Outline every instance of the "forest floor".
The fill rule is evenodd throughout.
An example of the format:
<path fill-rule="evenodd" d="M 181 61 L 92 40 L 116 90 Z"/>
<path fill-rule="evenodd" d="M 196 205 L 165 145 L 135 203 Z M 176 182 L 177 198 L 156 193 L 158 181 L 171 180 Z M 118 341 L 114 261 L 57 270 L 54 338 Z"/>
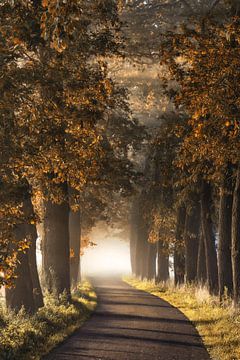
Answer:
<path fill-rule="evenodd" d="M 204 288 L 198 288 L 191 286 L 183 286 L 176 288 L 171 283 L 166 285 L 162 284 L 153 284 L 155 282 L 143 281 L 133 278 L 124 278 L 125 281 L 138 289 L 143 290 L 165 300 L 183 312 L 192 322 L 196 327 L 203 340 L 205 345 L 213 360 L 240 360 L 240 311 L 234 310 L 232 303 L 227 297 L 221 307 L 217 298 L 209 295 L 208 291 Z"/>
<path fill-rule="evenodd" d="M 96 296 L 90 284 L 86 281 L 81 284 L 72 296 L 73 300 L 71 303 L 67 301 L 67 297 L 63 294 L 61 299 L 57 300 L 51 295 L 44 296 L 45 306 L 39 309 L 37 313 L 33 316 L 27 315 L 23 308 L 18 314 L 6 310 L 2 303 L 0 306 L 0 360 L 39 360 L 54 347 L 70 335 L 84 323 L 96 306 Z"/>
<path fill-rule="evenodd" d="M 96 310 L 85 324 L 68 339 L 45 357 L 45 360 L 75 360 L 77 359 L 120 360 L 210 360 L 209 356 L 196 329 L 186 317 L 178 310 L 165 301 L 145 292 L 138 290 L 127 284 L 118 278 L 99 278 L 90 279 L 97 294 L 98 302 Z"/>

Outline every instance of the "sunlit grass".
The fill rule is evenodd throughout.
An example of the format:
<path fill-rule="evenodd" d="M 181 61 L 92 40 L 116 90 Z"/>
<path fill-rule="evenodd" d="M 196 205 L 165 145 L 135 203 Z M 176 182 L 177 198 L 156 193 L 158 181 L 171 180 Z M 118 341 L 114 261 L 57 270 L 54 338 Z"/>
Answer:
<path fill-rule="evenodd" d="M 52 295 L 48 294 L 45 298 L 45 306 L 38 311 L 34 316 L 27 315 L 23 309 L 17 314 L 8 311 L 1 306 L 0 311 L 0 360 L 22 360 L 39 359 L 83 324 L 89 316 L 96 305 L 96 296 L 90 284 L 86 281 L 80 285 L 73 295 L 73 300 L 71 303 L 67 301 L 67 297 L 64 293 L 59 300 L 55 299 Z"/>
<path fill-rule="evenodd" d="M 172 283 L 166 284 L 159 284 L 157 285 L 153 282 L 145 281 L 141 281 L 137 279 L 128 277 L 123 279 L 128 283 L 138 289 L 146 291 L 167 301 L 179 309 L 193 322 L 203 339 L 204 343 L 210 354 L 213 360 L 240 360 L 240 310 L 234 310 L 230 301 L 226 298 L 224 305 L 220 306 L 217 298 L 210 296 L 206 288 L 202 287 L 186 286 L 187 285 L 175 288 Z"/>

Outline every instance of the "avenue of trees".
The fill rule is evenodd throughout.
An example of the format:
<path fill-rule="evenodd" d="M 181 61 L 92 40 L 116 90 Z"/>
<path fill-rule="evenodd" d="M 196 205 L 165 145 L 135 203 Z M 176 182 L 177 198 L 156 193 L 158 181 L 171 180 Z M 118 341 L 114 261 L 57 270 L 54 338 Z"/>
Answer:
<path fill-rule="evenodd" d="M 233 297 L 236 306 L 240 301 L 240 176 L 239 157 L 240 123 L 239 119 L 240 103 L 240 57 L 240 7 L 238 1 L 187 1 L 130 1 L 132 15 L 131 30 L 137 33 L 134 51 L 130 56 L 160 62 L 159 76 L 163 91 L 159 96 L 166 96 L 173 105 L 174 109 L 159 115 L 159 121 L 154 132 L 151 133 L 145 159 L 144 180 L 132 204 L 130 241 L 132 269 L 134 274 L 142 278 L 166 281 L 169 277 L 170 265 L 174 273 L 175 284 L 189 283 L 202 285 L 206 283 L 211 294 L 218 295 L 222 301 L 226 295 Z M 152 48 L 138 46 L 147 33 L 147 28 Z M 143 20 L 147 12 L 148 17 Z M 140 25 L 142 18 L 142 31 Z"/>
<path fill-rule="evenodd" d="M 129 146 L 133 149 L 140 144 L 144 131 L 129 114 L 126 91 L 115 83 L 109 76 L 105 59 L 118 56 L 121 49 L 120 23 L 118 17 L 118 4 L 110 0 L 83 1 L 35 0 L 7 0 L 0 3 L 0 118 L 1 177 L 0 182 L 1 214 L 0 223 L 1 232 L 0 243 L 0 286 L 5 286 L 6 304 L 10 309 L 19 310 L 23 305 L 27 312 L 34 312 L 43 305 L 43 291 L 48 290 L 58 296 L 64 291 L 71 298 L 71 289 L 80 279 L 81 232 L 89 230 L 97 220 L 109 219 L 110 215 L 115 213 L 119 198 L 130 194 L 136 174 L 127 155 Z M 41 234 L 42 268 L 41 286 L 37 267 L 36 239 Z"/>
<path fill-rule="evenodd" d="M 5 286 L 7 307 L 18 311 L 23 305 L 27 312 L 33 313 L 44 304 L 44 294 L 46 290 L 59 296 L 63 291 L 71 301 L 71 288 L 75 288 L 81 277 L 80 254 L 88 242 L 83 236 L 100 220 L 112 222 L 121 220 L 125 215 L 130 201 L 130 246 L 132 270 L 136 276 L 159 282 L 168 280 L 172 268 L 176 285 L 184 283 L 207 285 L 211 294 L 218 294 L 221 300 L 227 295 L 233 298 L 236 305 L 240 302 L 240 117 L 240 9 L 238 0 L 134 0 L 124 1 L 102 0 L 2 0 L 0 4 L 0 201 L 0 286 Z M 142 119 L 140 124 L 131 112 L 128 92 L 112 75 L 124 61 L 148 69 L 149 64 L 157 65 L 159 70 L 158 87 L 147 97 L 152 104 L 169 103 L 165 110 L 153 112 L 155 117 L 154 126 L 147 126 Z M 39 234 L 41 238 L 42 266 L 41 280 L 37 269 L 36 242 Z M 135 85 L 148 90 L 151 86 L 143 83 Z"/>

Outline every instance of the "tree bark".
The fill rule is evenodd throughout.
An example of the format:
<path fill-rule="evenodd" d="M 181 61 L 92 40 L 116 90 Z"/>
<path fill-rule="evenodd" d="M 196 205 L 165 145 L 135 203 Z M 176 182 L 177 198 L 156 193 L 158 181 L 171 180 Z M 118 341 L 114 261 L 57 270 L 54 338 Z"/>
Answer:
<path fill-rule="evenodd" d="M 30 224 L 26 226 L 28 227 L 27 232 L 30 235 L 31 239 L 31 244 L 28 253 L 29 263 L 32 281 L 33 287 L 33 294 L 34 298 L 35 306 L 37 309 L 44 306 L 42 290 L 41 287 L 39 277 L 37 266 L 36 249 L 36 243 L 38 235 L 37 234 L 36 226 Z"/>
<path fill-rule="evenodd" d="M 135 266 L 136 276 L 141 278 L 142 279 L 147 278 L 148 264 L 148 230 L 142 215 L 140 208 L 140 199 L 137 199 L 135 204 L 134 205 L 135 210 L 134 211 L 134 228 L 135 226 L 134 232 L 136 232 L 135 243 L 135 249 L 134 251 L 135 255 Z"/>
<path fill-rule="evenodd" d="M 129 238 L 130 244 L 130 257 L 132 273 L 134 275 L 136 275 L 137 267 L 137 259 L 136 252 L 137 238 L 138 230 L 137 232 L 138 224 L 138 215 L 137 217 L 138 212 L 137 205 L 137 201 L 135 200 L 132 205 L 130 220 L 130 240 Z"/>
<path fill-rule="evenodd" d="M 136 234 L 134 234 L 134 230 L 132 225 L 131 225 L 130 242 L 130 258 L 132 274 L 135 275 L 136 275 Z"/>
<path fill-rule="evenodd" d="M 15 281 L 14 287 L 7 289 L 5 293 L 6 299 L 6 306 L 11 309 L 15 311 L 19 311 L 21 309 L 22 305 L 28 313 L 34 313 L 38 307 L 38 303 L 35 304 L 33 287 L 32 274 L 29 264 L 29 252 L 33 250 L 27 249 L 26 253 L 22 252 L 18 254 L 18 260 L 19 262 L 17 266 L 16 273 L 17 277 Z M 27 234 L 28 226 L 24 223 L 16 226 L 14 230 L 14 236 L 17 241 L 21 241 L 27 238 L 28 232 Z M 31 208 L 29 208 L 29 204 L 31 204 L 31 199 L 29 194 L 24 201 L 23 206 L 23 211 L 25 216 L 28 217 L 31 212 Z M 42 305 L 40 302 L 40 306 Z"/>
<path fill-rule="evenodd" d="M 7 289 L 5 293 L 6 299 L 6 306 L 17 312 L 21 309 L 22 305 L 28 313 L 34 313 L 36 310 L 33 293 L 33 287 L 30 270 L 28 258 L 28 252 L 19 254 L 18 258 L 19 262 L 16 272 L 17 278 L 15 281 L 14 287 Z M 25 233 L 22 230 L 18 229 L 18 235 Z"/>
<path fill-rule="evenodd" d="M 70 209 L 69 214 L 69 227 L 70 247 L 71 251 L 70 252 L 71 256 L 70 257 L 70 270 L 71 286 L 76 287 L 78 283 L 81 279 L 80 259 L 81 227 L 81 219 L 80 210 L 79 210 L 75 212 Z"/>
<path fill-rule="evenodd" d="M 140 240 L 137 234 L 136 243 L 136 247 L 135 251 L 136 255 L 136 260 L 135 275 L 138 277 L 142 276 L 141 275 L 141 268 L 143 253 L 141 247 Z"/>
<path fill-rule="evenodd" d="M 207 281 L 206 261 L 205 251 L 204 240 L 202 232 L 202 230 L 200 235 L 199 242 L 198 254 L 197 269 L 197 282 L 200 284 L 204 285 Z"/>
<path fill-rule="evenodd" d="M 139 208 L 136 208 L 135 217 L 136 215 L 135 222 L 135 228 L 136 234 L 135 243 L 135 247 L 134 251 L 135 255 L 135 275 L 138 277 L 142 276 L 141 275 L 141 268 L 143 259 L 143 255 L 141 237 L 139 236 L 140 232 L 139 230 L 140 224 L 140 217 Z"/>
<path fill-rule="evenodd" d="M 150 280 L 155 279 L 156 275 L 156 252 L 157 254 L 156 244 L 148 243 L 148 251 L 147 268 L 147 279 Z"/>
<path fill-rule="evenodd" d="M 139 241 L 142 243 L 141 252 L 142 253 L 141 256 L 142 259 L 141 264 L 141 278 L 142 280 L 147 278 L 148 268 L 148 233 L 146 224 L 142 223 L 139 228 L 139 233 L 138 237 L 142 240 Z"/>
<path fill-rule="evenodd" d="M 197 278 L 197 267 L 198 253 L 199 241 L 200 219 L 200 209 L 198 199 L 194 199 L 191 202 L 191 208 L 188 209 L 186 216 L 184 236 L 185 244 L 185 274 L 187 283 L 195 282 Z"/>
<path fill-rule="evenodd" d="M 186 215 L 186 210 L 185 206 L 180 206 L 178 209 L 177 213 L 177 217 L 176 234 L 175 233 L 176 241 L 174 247 L 174 279 L 175 285 L 178 285 L 184 283 L 185 265 L 184 243 L 184 241 L 183 236 L 185 223 Z"/>
<path fill-rule="evenodd" d="M 11 309 L 15 311 L 19 311 L 21 309 L 22 305 L 28 313 L 34 313 L 36 309 L 35 306 L 33 294 L 33 287 L 30 269 L 29 264 L 29 258 L 28 254 L 29 250 L 24 253 L 22 252 L 18 254 L 18 260 L 19 262 L 16 269 L 16 275 L 17 277 L 14 284 L 14 287 L 7 289 L 5 293 L 6 297 L 6 306 Z M 26 228 L 26 224 L 24 223 L 16 226 L 14 230 L 14 236 L 17 242 L 22 241 L 27 238 Z M 26 211 L 26 206 L 28 203 L 28 199 L 24 201 L 23 209 L 24 215 Z"/>
<path fill-rule="evenodd" d="M 147 237 L 148 233 L 147 235 L 146 225 L 143 223 L 139 223 L 138 226 L 136 248 L 136 275 L 139 276 L 142 280 L 147 277 L 147 243 L 148 245 Z"/>
<path fill-rule="evenodd" d="M 161 240 L 160 239 L 157 243 L 157 274 L 156 281 L 159 282 L 166 282 L 169 278 L 169 257 L 163 244 Z"/>
<path fill-rule="evenodd" d="M 218 255 L 218 266 L 219 288 L 219 295 L 221 301 L 224 294 L 224 290 L 226 287 L 228 295 L 232 295 L 233 285 L 232 273 L 231 254 L 231 237 L 232 215 L 233 194 L 232 179 L 232 173 L 228 167 L 228 171 L 226 172 L 220 193 L 219 219 L 219 232 Z"/>
<path fill-rule="evenodd" d="M 37 265 L 37 261 L 36 244 L 38 236 L 37 231 L 36 224 L 32 224 L 28 223 L 30 224 L 26 224 L 26 233 L 29 239 L 30 243 L 30 247 L 28 251 L 29 264 L 30 268 L 31 275 L 33 287 L 33 293 L 35 305 L 36 309 L 37 309 L 44 306 L 42 290 L 41 288 L 38 270 Z M 34 213 L 34 210 L 32 202 L 30 196 L 27 200 L 26 208 L 28 209 L 29 215 Z"/>
<path fill-rule="evenodd" d="M 233 282 L 233 295 L 235 307 L 240 304 L 240 165 L 238 165 L 236 180 L 233 198 L 232 215 L 232 262 Z"/>
<path fill-rule="evenodd" d="M 201 216 L 202 226 L 204 241 L 206 257 L 207 278 L 207 282 L 210 293 L 217 295 L 218 291 L 218 275 L 217 260 L 217 256 L 215 242 L 215 238 L 214 234 L 212 218 L 211 219 L 212 194 L 211 185 L 203 180 L 201 192 Z"/>
<path fill-rule="evenodd" d="M 58 296 L 65 291 L 70 298 L 70 253 L 69 230 L 69 205 L 67 200 L 60 204 L 57 204 L 50 201 L 45 202 L 44 231 L 42 248 L 43 252 L 43 269 L 44 283 L 48 291 L 55 293 Z M 67 188 L 64 183 L 63 189 L 67 199 Z"/>

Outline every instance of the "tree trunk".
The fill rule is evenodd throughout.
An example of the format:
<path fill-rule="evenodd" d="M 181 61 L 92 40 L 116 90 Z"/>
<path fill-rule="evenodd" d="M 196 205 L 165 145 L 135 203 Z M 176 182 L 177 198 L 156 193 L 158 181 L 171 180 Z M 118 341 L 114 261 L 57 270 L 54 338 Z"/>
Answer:
<path fill-rule="evenodd" d="M 137 238 L 138 230 L 137 232 L 138 224 L 138 218 L 137 216 L 138 212 L 137 205 L 138 205 L 136 200 L 135 200 L 132 205 L 130 221 L 130 240 L 129 238 L 130 244 L 130 257 L 132 273 L 134 275 L 136 275 L 137 267 L 137 263 L 136 265 L 137 259 L 136 252 Z"/>
<path fill-rule="evenodd" d="M 11 309 L 15 311 L 19 311 L 21 309 L 22 305 L 28 313 L 34 313 L 36 310 L 33 293 L 33 287 L 30 270 L 28 258 L 28 252 L 19 254 L 18 258 L 19 262 L 16 272 L 17 278 L 15 281 L 14 287 L 7 289 L 5 293 L 6 299 L 6 306 Z M 18 235 L 23 234 L 22 230 L 18 229 Z"/>
<path fill-rule="evenodd" d="M 239 164 L 237 171 L 236 181 L 235 186 L 233 198 L 232 215 L 232 261 L 233 281 L 233 294 L 235 307 L 240 304 L 240 166 Z"/>
<path fill-rule="evenodd" d="M 81 219 L 80 210 L 79 210 L 75 212 L 70 209 L 69 214 L 69 227 L 70 247 L 71 251 L 70 252 L 70 270 L 71 286 L 76 287 L 81 278 L 80 265 L 80 253 L 81 231 Z"/>
<path fill-rule="evenodd" d="M 205 251 L 204 240 L 202 232 L 202 230 L 200 235 L 199 242 L 198 257 L 197 266 L 197 282 L 202 285 L 206 283 L 207 281 L 206 261 Z"/>
<path fill-rule="evenodd" d="M 36 245 L 37 235 L 36 226 L 31 224 L 24 224 L 18 225 L 15 231 L 16 238 L 20 240 L 27 238 L 30 242 L 30 247 L 25 254 L 19 254 L 19 263 L 17 269 L 17 278 L 15 283 L 15 287 L 11 289 L 6 289 L 6 302 L 7 306 L 17 311 L 22 307 L 23 305 L 27 312 L 32 313 L 44 305 L 37 267 L 36 252 Z M 30 217 L 29 216 L 34 213 L 30 195 L 24 200 L 23 210 L 26 217 Z"/>
<path fill-rule="evenodd" d="M 231 237 L 232 215 L 233 192 L 232 183 L 232 173 L 229 168 L 225 175 L 222 187 L 220 191 L 219 221 L 219 232 L 218 255 L 218 265 L 219 287 L 219 295 L 221 301 L 224 294 L 224 290 L 226 287 L 228 295 L 232 295 L 233 284 L 232 275 L 231 252 Z"/>
<path fill-rule="evenodd" d="M 218 275 L 217 260 L 217 256 L 215 242 L 215 238 L 213 228 L 213 224 L 211 216 L 212 197 L 211 190 L 211 185 L 203 180 L 201 192 L 201 216 L 202 226 L 204 241 L 206 257 L 207 278 L 207 282 L 210 293 L 214 294 L 218 294 Z"/>
<path fill-rule="evenodd" d="M 29 263 L 29 249 L 24 253 L 19 253 L 18 258 L 19 262 L 17 266 L 16 273 L 17 277 L 14 284 L 14 287 L 7 289 L 5 293 L 6 297 L 6 306 L 11 309 L 15 311 L 19 311 L 21 309 L 22 305 L 28 313 L 33 313 L 37 310 L 37 306 L 35 305 L 33 291 L 33 285 Z M 27 225 L 24 223 L 16 226 L 14 230 L 14 236 L 17 241 L 21 241 L 27 238 Z M 29 204 L 32 202 L 29 195 L 24 201 L 23 205 L 23 209 L 24 215 L 29 216 L 29 213 L 31 213 L 31 209 L 29 209 Z"/>
<path fill-rule="evenodd" d="M 141 213 L 139 203 L 139 199 L 136 203 L 135 213 L 136 239 L 135 255 L 136 257 L 136 276 L 141 277 L 139 278 L 143 279 L 147 277 L 148 259 L 147 253 L 148 243 L 148 236 L 147 225 L 146 225 Z"/>
<path fill-rule="evenodd" d="M 42 291 L 40 283 L 38 270 L 37 266 L 37 262 L 36 243 L 38 237 L 36 225 L 32 224 L 28 223 L 30 224 L 26 224 L 26 233 L 29 238 L 30 242 L 30 247 L 28 252 L 29 262 L 30 269 L 33 287 L 33 293 L 35 305 L 36 309 L 37 309 L 44 306 L 43 297 Z M 27 200 L 26 208 L 28 209 L 29 215 L 34 213 L 33 205 L 30 196 Z"/>
<path fill-rule="evenodd" d="M 142 245 L 141 250 L 141 271 L 141 275 L 140 275 L 142 280 L 147 278 L 148 268 L 148 233 L 146 224 L 142 223 L 139 228 L 139 233 L 138 237 L 141 239 L 140 241 Z"/>
<path fill-rule="evenodd" d="M 138 229 L 137 235 L 136 250 L 136 275 L 139 276 L 142 280 L 147 277 L 147 243 L 148 245 L 147 238 L 147 233 L 145 224 L 139 224 Z"/>
<path fill-rule="evenodd" d="M 160 239 L 157 243 L 157 268 L 158 266 L 157 272 L 157 276 L 156 281 L 158 282 L 167 281 L 169 278 L 169 257 L 163 244 L 161 240 Z"/>
<path fill-rule="evenodd" d="M 142 243 L 141 245 L 140 239 L 137 232 L 136 243 L 136 247 L 135 251 L 136 255 L 136 260 L 135 275 L 138 277 L 142 276 L 141 275 L 141 269 L 143 258 Z"/>
<path fill-rule="evenodd" d="M 44 232 L 42 248 L 43 252 L 43 267 L 44 283 L 48 291 L 55 293 L 57 297 L 65 290 L 70 298 L 70 257 L 69 234 L 69 205 L 67 200 L 60 204 L 56 204 L 48 200 L 45 204 L 44 228 Z M 63 189 L 67 198 L 67 190 L 65 185 Z"/>
<path fill-rule="evenodd" d="M 139 209 L 136 209 L 136 217 L 135 228 L 136 234 L 135 243 L 135 247 L 134 251 L 135 255 L 135 275 L 138 277 L 142 276 L 141 275 L 141 268 L 143 259 L 143 255 L 141 237 L 139 236 L 140 232 L 139 230 L 140 224 L 140 218 Z"/>
<path fill-rule="evenodd" d="M 136 234 L 134 232 L 133 225 L 131 225 L 130 242 L 130 258 L 132 274 L 135 275 L 136 275 Z"/>
<path fill-rule="evenodd" d="M 37 266 L 36 249 L 37 233 L 36 226 L 30 224 L 26 226 L 28 227 L 27 232 L 30 235 L 31 239 L 31 244 L 28 253 L 30 269 L 33 287 L 33 294 L 34 298 L 35 306 L 37 309 L 44 306 L 42 290 L 40 284 L 39 276 Z"/>
<path fill-rule="evenodd" d="M 197 278 L 197 265 L 198 253 L 199 241 L 200 219 L 200 211 L 199 204 L 198 200 L 194 199 L 191 203 L 191 208 L 188 209 L 186 216 L 184 236 L 185 242 L 185 274 L 187 283 L 195 282 Z"/>
<path fill-rule="evenodd" d="M 175 234 L 176 240 L 176 241 L 174 245 L 174 279 L 175 285 L 178 285 L 184 283 L 185 265 L 184 243 L 184 241 L 183 236 L 185 223 L 186 215 L 186 210 L 184 206 L 180 206 L 178 209 L 177 215 L 176 236 Z"/>
<path fill-rule="evenodd" d="M 147 279 L 150 280 L 155 279 L 156 275 L 156 244 L 148 243 L 148 251 L 147 268 Z"/>

